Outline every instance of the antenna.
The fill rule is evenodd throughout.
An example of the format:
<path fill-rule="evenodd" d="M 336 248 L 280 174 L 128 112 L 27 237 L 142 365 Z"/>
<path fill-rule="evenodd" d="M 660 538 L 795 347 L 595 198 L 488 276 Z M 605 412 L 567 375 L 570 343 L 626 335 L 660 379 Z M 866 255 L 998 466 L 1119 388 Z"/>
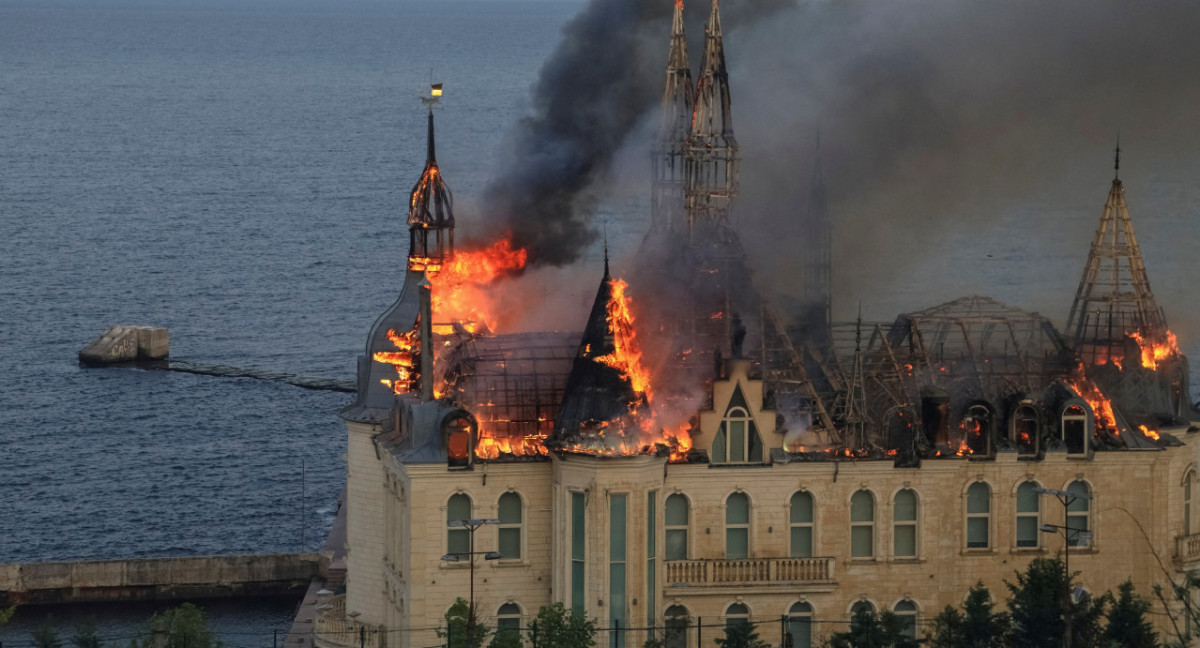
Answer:
<path fill-rule="evenodd" d="M 1121 151 L 1119 143 L 1120 139 L 1120 134 L 1118 129 L 1116 143 L 1115 154 L 1114 181 L 1119 179 L 1120 151 Z"/>

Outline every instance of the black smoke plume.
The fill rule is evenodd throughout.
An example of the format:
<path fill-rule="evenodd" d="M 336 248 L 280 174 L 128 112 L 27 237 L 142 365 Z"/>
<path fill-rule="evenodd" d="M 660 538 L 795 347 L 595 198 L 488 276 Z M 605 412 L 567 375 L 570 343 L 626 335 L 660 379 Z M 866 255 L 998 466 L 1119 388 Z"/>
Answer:
<path fill-rule="evenodd" d="M 513 235 L 515 244 L 527 248 L 532 265 L 563 265 L 573 262 L 597 234 L 587 222 L 595 199 L 588 190 L 609 171 L 611 161 L 631 131 L 661 97 L 674 0 L 593 0 L 566 26 L 558 48 L 544 66 L 531 93 L 530 112 L 516 125 L 506 146 L 508 166 L 495 177 L 486 191 L 487 203 Z M 792 3 L 788 0 L 730 0 L 721 3 L 723 23 L 727 31 Z M 689 20 L 689 51 L 694 68 L 701 60 L 703 31 L 691 27 L 710 14 L 707 0 L 697 0 L 687 5 Z"/>

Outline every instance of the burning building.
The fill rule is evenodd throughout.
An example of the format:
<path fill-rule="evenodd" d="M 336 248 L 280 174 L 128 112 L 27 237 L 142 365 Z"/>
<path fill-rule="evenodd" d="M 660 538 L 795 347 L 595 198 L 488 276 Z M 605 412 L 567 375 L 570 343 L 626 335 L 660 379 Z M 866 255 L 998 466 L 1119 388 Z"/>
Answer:
<path fill-rule="evenodd" d="M 430 645 L 454 599 L 469 591 L 480 621 L 494 628 L 526 628 L 541 605 L 558 601 L 600 621 L 612 646 L 638 645 L 669 622 L 782 621 L 780 634 L 759 630 L 770 643 L 810 646 L 862 606 L 899 613 L 917 635 L 922 623 L 981 580 L 995 591 L 1030 558 L 1068 549 L 1086 587 L 1099 593 L 1130 577 L 1143 593 L 1200 569 L 1200 517 L 1195 509 L 1197 413 L 1189 403 L 1188 367 L 1152 295 L 1120 180 L 1114 179 L 1064 335 L 1044 316 L 976 295 L 899 316 L 891 323 L 829 323 L 829 222 L 823 195 L 815 193 L 806 310 L 797 329 L 756 286 L 735 219 L 739 161 L 718 6 L 709 13 L 702 70 L 692 87 L 680 3 L 676 3 L 658 137 L 652 147 L 652 215 L 640 258 L 660 267 L 631 268 L 631 284 L 613 275 L 607 259 L 581 333 L 507 333 L 497 330 L 495 281 L 524 267 L 526 256 L 504 239 L 478 248 L 455 249 L 452 196 L 435 162 L 433 110 L 429 114 L 427 163 L 408 201 L 409 246 L 400 298 L 374 323 L 359 363 L 357 400 L 342 411 L 348 430 L 348 572 L 346 589 L 318 619 L 316 642 L 321 647 Z M 672 638 L 677 646 L 708 644 L 720 633 L 711 629 Z M 1039 494 L 1044 488 L 1071 493 L 1069 506 Z M 1065 528 L 1066 540 L 1038 533 L 1045 523 Z M 1183 605 L 1168 598 L 1158 610 L 1179 618 Z"/>

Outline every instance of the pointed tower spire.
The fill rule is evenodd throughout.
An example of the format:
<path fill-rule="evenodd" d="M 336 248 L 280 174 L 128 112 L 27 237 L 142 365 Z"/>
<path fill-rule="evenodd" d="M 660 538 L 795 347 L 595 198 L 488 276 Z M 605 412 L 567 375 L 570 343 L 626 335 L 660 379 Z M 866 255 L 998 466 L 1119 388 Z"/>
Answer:
<path fill-rule="evenodd" d="M 819 129 L 816 138 L 814 162 L 808 209 L 802 214 L 801 227 L 801 236 L 808 246 L 802 262 L 803 312 L 801 316 L 808 340 L 822 345 L 828 342 L 831 318 L 831 269 L 832 265 L 831 230 L 821 156 Z"/>
<path fill-rule="evenodd" d="M 1126 337 L 1135 332 L 1148 339 L 1161 340 L 1167 331 L 1165 317 L 1155 301 L 1129 214 L 1122 181 L 1114 179 L 1091 247 L 1078 290 L 1071 308 L 1067 326 L 1067 332 L 1082 360 L 1092 364 L 1104 364 L 1123 357 Z M 1119 169 L 1119 152 L 1116 165 Z"/>
<path fill-rule="evenodd" d="M 675 0 L 671 39 L 667 62 L 666 79 L 660 110 L 658 133 L 651 152 L 653 176 L 651 219 L 651 229 L 673 229 L 682 226 L 684 199 L 684 158 L 686 142 L 690 132 L 694 101 L 694 91 L 684 30 L 683 0 Z"/>
<path fill-rule="evenodd" d="M 443 178 L 436 160 L 434 118 L 433 109 L 442 94 L 442 83 L 432 85 L 431 98 L 421 98 L 428 107 L 427 158 L 423 172 L 410 193 L 409 208 L 407 220 L 410 234 L 409 267 L 413 269 L 438 268 L 453 251 L 453 232 L 455 224 L 452 193 Z"/>
<path fill-rule="evenodd" d="M 730 226 L 732 202 L 738 192 L 738 147 L 733 131 L 728 73 L 726 66 L 718 1 L 713 0 L 706 30 L 706 42 L 703 68 L 698 81 L 690 135 L 686 147 L 685 182 L 686 211 L 692 238 L 696 239 L 697 231 L 709 232 Z"/>

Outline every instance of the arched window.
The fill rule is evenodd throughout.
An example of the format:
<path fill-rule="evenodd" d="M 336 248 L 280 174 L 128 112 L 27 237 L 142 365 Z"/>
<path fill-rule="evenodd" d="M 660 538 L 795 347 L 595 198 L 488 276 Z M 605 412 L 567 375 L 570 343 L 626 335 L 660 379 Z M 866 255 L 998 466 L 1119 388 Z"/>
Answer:
<path fill-rule="evenodd" d="M 789 609 L 787 620 L 787 632 L 791 639 L 791 648 L 812 648 L 812 630 L 813 610 L 810 604 L 803 602 L 798 602 Z"/>
<path fill-rule="evenodd" d="M 521 628 L 521 611 L 519 606 L 513 603 L 506 603 L 499 608 L 496 615 L 496 634 L 498 638 L 501 635 L 509 635 L 519 639 Z"/>
<path fill-rule="evenodd" d="M 470 531 L 461 525 L 462 522 L 471 519 L 472 509 L 472 502 L 469 496 L 460 493 L 450 496 L 447 505 L 447 554 L 467 554 L 470 550 Z"/>
<path fill-rule="evenodd" d="M 736 492 L 728 497 L 726 503 L 726 549 L 725 553 L 727 559 L 744 559 L 749 557 L 749 540 L 750 504 L 748 496 L 744 493 Z"/>
<path fill-rule="evenodd" d="M 1085 454 L 1087 450 L 1087 436 L 1086 431 L 1088 418 L 1087 413 L 1081 405 L 1071 405 L 1064 410 L 1061 418 L 1062 422 L 1062 439 L 1067 448 L 1068 454 Z"/>
<path fill-rule="evenodd" d="M 446 441 L 446 447 L 449 466 L 470 466 L 472 454 L 472 442 L 474 427 L 472 420 L 469 414 L 461 411 L 446 418 L 442 427 L 442 432 Z"/>
<path fill-rule="evenodd" d="M 966 519 L 967 525 L 967 548 L 990 548 L 990 507 L 991 491 L 989 486 L 983 482 L 975 482 L 968 488 L 967 495 Z"/>
<path fill-rule="evenodd" d="M 507 492 L 500 496 L 498 505 L 499 531 L 499 551 L 501 558 L 506 560 L 522 558 L 522 535 L 521 531 L 522 519 L 522 501 L 520 495 L 514 492 Z"/>
<path fill-rule="evenodd" d="M 1068 540 L 1071 547 L 1087 547 L 1091 545 L 1092 537 L 1091 508 L 1091 492 L 1090 487 L 1086 482 L 1077 480 L 1071 483 L 1067 488 L 1067 492 L 1077 495 L 1068 505 L 1066 521 Z"/>
<path fill-rule="evenodd" d="M 1183 516 L 1183 535 L 1192 535 L 1195 531 L 1193 527 L 1193 498 L 1196 480 L 1196 470 L 1189 470 L 1186 475 L 1184 481 Z"/>
<path fill-rule="evenodd" d="M 851 556 L 857 558 L 868 558 L 874 556 L 874 530 L 875 518 L 873 493 L 866 490 L 859 490 L 851 497 Z"/>
<path fill-rule="evenodd" d="M 1038 484 L 1032 481 L 1026 481 L 1018 486 L 1016 494 L 1016 546 L 1020 548 L 1037 548 L 1040 543 L 1040 495 L 1036 491 Z"/>
<path fill-rule="evenodd" d="M 811 493 L 800 491 L 791 496 L 789 517 L 790 531 L 790 557 L 813 557 L 814 502 Z"/>
<path fill-rule="evenodd" d="M 869 622 L 874 620 L 875 614 L 875 610 L 874 606 L 870 601 L 864 600 L 859 600 L 852 605 L 850 610 L 851 622 L 851 631 L 853 631 L 856 622 Z"/>
<path fill-rule="evenodd" d="M 690 624 L 690 615 L 687 609 L 681 605 L 674 605 L 666 609 L 664 616 L 665 626 L 663 640 L 663 648 L 687 648 L 687 631 Z"/>
<path fill-rule="evenodd" d="M 963 420 L 964 441 L 973 456 L 989 456 L 990 450 L 991 431 L 993 418 L 991 409 L 987 406 L 982 404 L 975 404 L 968 408 Z"/>
<path fill-rule="evenodd" d="M 918 500 L 915 492 L 910 489 L 903 489 L 895 494 L 893 509 L 893 527 L 894 543 L 893 556 L 903 558 L 912 558 L 917 556 L 917 538 Z"/>
<path fill-rule="evenodd" d="M 725 612 L 726 622 L 726 626 L 732 626 L 749 623 L 750 617 L 749 610 L 744 604 L 734 603 L 727 607 Z"/>
<path fill-rule="evenodd" d="M 917 619 L 918 610 L 915 602 L 908 600 L 903 600 L 896 603 L 893 609 L 895 615 L 902 625 L 901 631 L 903 635 L 912 639 L 916 639 Z"/>
<path fill-rule="evenodd" d="M 744 407 L 732 406 L 726 413 L 719 427 L 710 449 L 710 455 L 712 463 L 761 463 L 763 459 L 763 447 L 754 421 Z M 743 401 L 739 387 L 734 396 L 734 401 Z"/>
<path fill-rule="evenodd" d="M 1038 451 L 1038 443 L 1040 436 L 1040 417 L 1036 408 L 1032 405 L 1022 404 L 1014 412 L 1012 420 L 1012 441 L 1021 455 L 1035 455 Z"/>
<path fill-rule="evenodd" d="M 684 495 L 678 493 L 670 495 L 666 500 L 665 507 L 665 559 L 669 561 L 688 559 L 689 502 Z"/>

